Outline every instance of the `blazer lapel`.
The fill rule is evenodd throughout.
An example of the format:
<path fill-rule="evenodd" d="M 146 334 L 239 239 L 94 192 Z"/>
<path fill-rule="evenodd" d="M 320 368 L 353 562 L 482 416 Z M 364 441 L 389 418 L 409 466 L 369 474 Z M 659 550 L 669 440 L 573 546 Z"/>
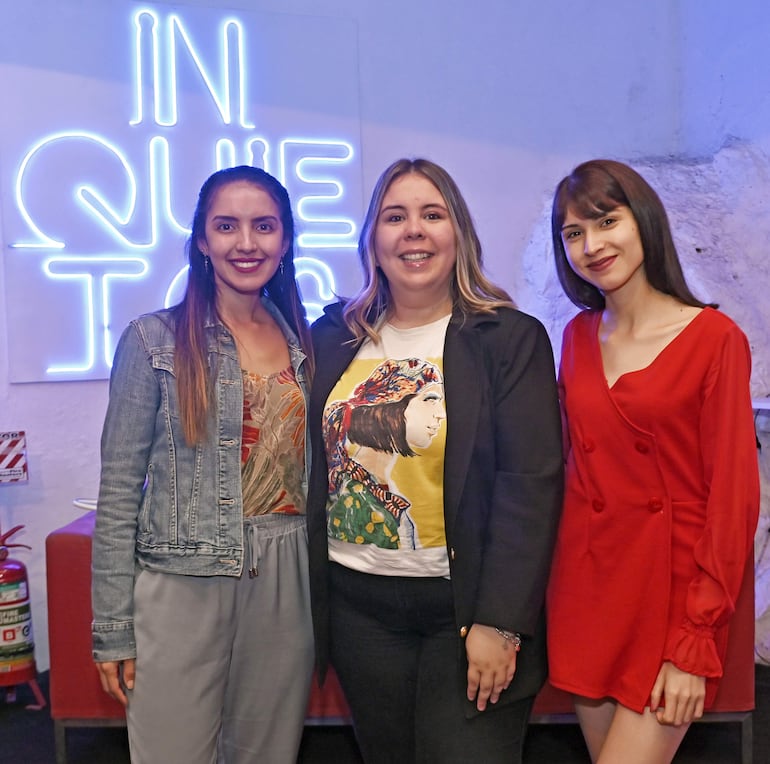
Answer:
<path fill-rule="evenodd" d="M 448 535 L 453 528 L 464 486 L 475 439 L 482 397 L 481 391 L 484 377 L 487 373 L 479 333 L 475 330 L 478 322 L 475 316 L 462 317 L 454 314 L 447 330 L 443 361 L 444 369 L 445 397 L 447 412 L 447 432 L 444 467 L 444 507 Z"/>
<path fill-rule="evenodd" d="M 317 365 L 317 369 L 311 390 L 311 409 L 318 407 L 319 413 L 322 412 L 329 394 L 351 362 L 361 344 L 350 342 L 351 336 L 345 325 L 335 324 L 334 329 L 325 336 L 321 346 L 316 345 L 316 352 L 324 356 L 326 362 Z"/>

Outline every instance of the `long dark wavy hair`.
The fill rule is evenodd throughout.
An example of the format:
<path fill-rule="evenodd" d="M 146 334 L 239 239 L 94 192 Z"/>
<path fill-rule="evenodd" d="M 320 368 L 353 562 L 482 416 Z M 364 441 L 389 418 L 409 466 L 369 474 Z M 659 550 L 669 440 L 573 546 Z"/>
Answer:
<path fill-rule="evenodd" d="M 561 231 L 568 209 L 583 218 L 598 219 L 619 206 L 629 207 L 637 223 L 644 257 L 644 267 L 647 279 L 654 289 L 674 297 L 686 305 L 701 307 L 707 306 L 693 295 L 686 282 L 674 243 L 665 209 L 658 195 L 641 175 L 625 164 L 613 160 L 597 159 L 580 164 L 558 184 L 553 198 L 551 226 L 556 268 L 561 285 L 572 302 L 581 308 L 604 309 L 605 297 L 597 288 L 580 277 L 571 268 L 566 254 Z"/>
<path fill-rule="evenodd" d="M 205 331 L 206 322 L 219 317 L 216 301 L 216 289 L 213 270 L 206 267 L 206 259 L 199 246 L 199 241 L 205 240 L 205 225 L 207 216 L 216 193 L 224 186 L 238 182 L 247 182 L 266 192 L 277 205 L 283 229 L 284 240 L 288 246 L 282 265 L 264 287 L 263 294 L 273 302 L 299 339 L 301 347 L 308 359 L 308 373 L 312 375 L 313 363 L 312 348 L 306 316 L 295 277 L 294 254 L 295 225 L 288 193 L 278 180 L 262 169 L 244 165 L 218 170 L 207 179 L 200 190 L 186 249 L 189 266 L 187 286 L 183 299 L 173 310 L 175 341 L 175 370 L 181 420 L 187 442 L 191 445 L 202 442 L 206 436 L 206 422 L 211 399 L 211 380 Z"/>

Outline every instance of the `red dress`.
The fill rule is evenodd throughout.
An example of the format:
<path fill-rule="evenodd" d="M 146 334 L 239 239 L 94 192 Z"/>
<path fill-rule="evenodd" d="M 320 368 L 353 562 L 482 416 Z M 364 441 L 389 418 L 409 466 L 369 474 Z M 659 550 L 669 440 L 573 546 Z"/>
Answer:
<path fill-rule="evenodd" d="M 586 311 L 575 317 L 565 329 L 560 374 L 562 401 L 569 431 L 565 502 L 548 593 L 548 645 L 551 684 L 567 691 L 591 698 L 611 697 L 639 713 L 646 705 L 662 662 L 668 660 L 683 670 L 707 677 L 706 708 L 713 702 L 727 642 L 728 624 L 752 547 L 759 509 L 758 465 L 749 384 L 751 358 L 747 340 L 736 324 L 723 314 L 707 307 L 644 369 L 622 375 L 610 389 L 606 383 L 597 335 L 601 313 Z"/>

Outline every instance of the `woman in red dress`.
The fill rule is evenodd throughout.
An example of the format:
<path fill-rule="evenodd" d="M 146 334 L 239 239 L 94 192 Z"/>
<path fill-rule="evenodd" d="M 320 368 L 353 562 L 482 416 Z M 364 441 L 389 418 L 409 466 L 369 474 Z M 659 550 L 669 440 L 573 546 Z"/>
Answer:
<path fill-rule="evenodd" d="M 722 669 L 732 615 L 750 555 L 759 507 L 758 469 L 749 384 L 751 358 L 746 337 L 731 319 L 694 297 L 684 279 L 663 205 L 654 190 L 632 169 L 616 161 L 596 160 L 581 164 L 557 186 L 552 210 L 552 230 L 559 280 L 570 299 L 583 310 L 566 326 L 560 368 L 560 386 L 568 439 L 565 505 L 548 593 L 550 678 L 553 685 L 572 693 L 583 733 L 593 762 L 670 762 L 690 725 L 713 701 Z"/>

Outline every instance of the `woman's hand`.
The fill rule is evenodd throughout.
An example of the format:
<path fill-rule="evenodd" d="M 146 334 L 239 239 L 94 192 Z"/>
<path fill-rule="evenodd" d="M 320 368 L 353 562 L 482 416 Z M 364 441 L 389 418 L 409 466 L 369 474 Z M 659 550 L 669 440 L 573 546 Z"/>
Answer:
<path fill-rule="evenodd" d="M 672 662 L 664 662 L 654 684 L 650 699 L 650 711 L 655 712 L 659 724 L 678 726 L 689 723 L 703 716 L 705 696 L 705 677 L 688 673 L 679 669 Z M 665 702 L 665 708 L 660 708 L 662 698 Z"/>
<path fill-rule="evenodd" d="M 105 692 L 125 706 L 129 705 L 128 700 L 124 691 L 124 687 L 129 690 L 133 689 L 135 674 L 135 659 L 127 659 L 120 661 L 95 662 L 98 671 L 102 687 Z"/>
<path fill-rule="evenodd" d="M 488 701 L 493 704 L 497 702 L 503 690 L 507 689 L 515 674 L 516 666 L 517 652 L 513 644 L 497 633 L 494 627 L 474 623 L 470 629 L 465 641 L 468 664 L 467 679 L 468 677 L 467 696 L 470 701 L 475 701 L 478 711 L 484 711 Z"/>

